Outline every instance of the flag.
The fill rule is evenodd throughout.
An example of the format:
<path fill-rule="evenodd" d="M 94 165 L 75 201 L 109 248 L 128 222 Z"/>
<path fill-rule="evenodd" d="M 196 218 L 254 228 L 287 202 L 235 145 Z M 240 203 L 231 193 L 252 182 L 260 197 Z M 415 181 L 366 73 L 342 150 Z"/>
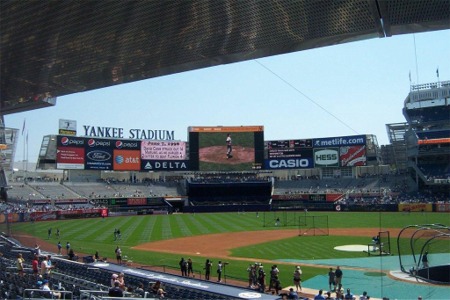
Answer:
<path fill-rule="evenodd" d="M 25 130 L 26 124 L 26 119 L 24 119 L 23 123 L 22 132 L 22 137 L 23 135 Z"/>
<path fill-rule="evenodd" d="M 439 79 L 439 69 L 437 67 L 436 72 L 436 74 Z"/>

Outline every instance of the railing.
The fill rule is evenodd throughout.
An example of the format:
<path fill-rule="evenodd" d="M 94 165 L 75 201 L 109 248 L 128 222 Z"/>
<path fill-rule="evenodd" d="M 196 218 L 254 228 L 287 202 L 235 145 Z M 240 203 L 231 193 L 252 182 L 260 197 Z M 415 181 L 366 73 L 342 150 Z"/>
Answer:
<path fill-rule="evenodd" d="M 40 299 L 44 298 L 55 299 L 73 299 L 73 292 L 71 291 L 59 290 L 55 290 L 45 291 L 41 289 L 25 289 L 23 292 L 22 298 L 25 299 Z M 45 295 L 49 296 L 50 297 L 45 297 Z"/>

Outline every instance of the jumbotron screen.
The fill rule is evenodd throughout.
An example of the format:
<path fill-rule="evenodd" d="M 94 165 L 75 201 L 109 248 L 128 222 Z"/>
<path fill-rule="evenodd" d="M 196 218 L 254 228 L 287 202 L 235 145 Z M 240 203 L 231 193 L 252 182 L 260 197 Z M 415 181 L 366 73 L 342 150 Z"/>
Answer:
<path fill-rule="evenodd" d="M 234 126 L 202 127 L 193 126 L 189 128 L 189 148 L 190 164 L 191 170 L 206 171 L 248 171 L 261 169 L 263 164 L 264 156 L 264 130 L 263 126 Z"/>

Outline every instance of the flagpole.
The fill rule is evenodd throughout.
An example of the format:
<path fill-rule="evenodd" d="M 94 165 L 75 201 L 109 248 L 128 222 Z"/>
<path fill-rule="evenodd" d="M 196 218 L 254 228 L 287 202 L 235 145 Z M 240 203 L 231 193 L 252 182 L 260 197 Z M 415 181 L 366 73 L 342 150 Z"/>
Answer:
<path fill-rule="evenodd" d="M 23 143 L 23 168 L 24 172 L 26 170 L 25 163 L 25 144 L 26 142 L 24 138 Z M 22 133 L 22 137 L 24 137 L 24 133 L 26 125 L 26 120 L 25 118 L 23 122 Z"/>
<path fill-rule="evenodd" d="M 438 81 L 438 86 L 440 86 L 439 71 L 439 67 L 437 67 L 436 72 L 437 77 Z"/>
<path fill-rule="evenodd" d="M 29 156 L 28 137 L 28 131 L 27 129 L 26 142 L 26 165 L 27 163 L 26 168 L 26 172 L 28 172 L 28 166 Z"/>

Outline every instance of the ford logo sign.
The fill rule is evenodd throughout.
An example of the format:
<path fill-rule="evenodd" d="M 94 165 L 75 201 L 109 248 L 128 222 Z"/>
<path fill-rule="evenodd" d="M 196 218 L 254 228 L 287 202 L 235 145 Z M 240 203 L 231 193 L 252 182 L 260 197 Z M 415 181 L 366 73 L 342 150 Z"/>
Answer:
<path fill-rule="evenodd" d="M 86 156 L 91 160 L 100 162 L 109 160 L 111 157 L 111 156 L 108 152 L 104 151 L 97 150 L 89 152 L 88 152 Z"/>

